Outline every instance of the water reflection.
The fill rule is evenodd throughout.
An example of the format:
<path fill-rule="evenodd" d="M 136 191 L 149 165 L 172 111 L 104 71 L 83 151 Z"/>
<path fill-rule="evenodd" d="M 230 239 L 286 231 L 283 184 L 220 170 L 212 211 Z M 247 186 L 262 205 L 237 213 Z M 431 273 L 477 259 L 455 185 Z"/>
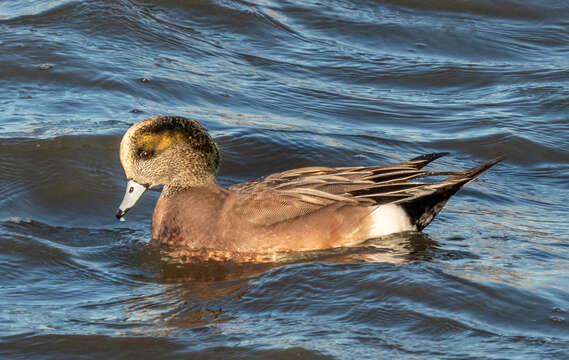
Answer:
<path fill-rule="evenodd" d="M 383 262 L 397 264 L 402 264 L 416 260 L 427 261 L 431 261 L 438 246 L 437 242 L 424 233 L 416 232 L 406 232 L 408 233 L 394 234 L 369 240 L 364 243 L 352 248 L 347 253 L 335 255 L 325 261 L 336 262 Z"/>
<path fill-rule="evenodd" d="M 407 232 L 375 238 L 354 246 L 321 250 L 274 254 L 248 254 L 241 257 L 242 261 L 224 261 L 224 254 L 219 252 L 214 253 L 210 251 L 200 250 L 195 251 L 187 250 L 172 252 L 165 252 L 161 254 L 163 264 L 160 270 L 160 282 L 177 282 L 198 281 L 203 282 L 240 280 L 259 276 L 271 269 L 289 264 L 317 261 L 341 263 L 360 262 L 382 262 L 400 264 L 416 260 L 431 261 L 438 244 L 425 233 L 415 232 Z M 204 258 L 211 259 L 206 261 L 199 260 Z"/>
<path fill-rule="evenodd" d="M 157 282 L 164 284 L 177 284 L 175 291 L 169 291 L 165 302 L 175 306 L 168 307 L 162 315 L 166 327 L 172 330 L 192 328 L 235 320 L 235 316 L 231 310 L 242 297 L 247 295 L 247 287 L 251 280 L 259 279 L 272 269 L 289 265 L 310 262 L 352 263 L 357 262 L 378 262 L 396 264 L 402 264 L 413 261 L 431 261 L 439 245 L 425 233 L 408 232 L 369 240 L 357 246 L 280 255 L 270 262 L 242 262 L 210 260 L 206 261 L 192 261 L 192 258 L 175 258 L 163 253 L 159 276 Z"/>

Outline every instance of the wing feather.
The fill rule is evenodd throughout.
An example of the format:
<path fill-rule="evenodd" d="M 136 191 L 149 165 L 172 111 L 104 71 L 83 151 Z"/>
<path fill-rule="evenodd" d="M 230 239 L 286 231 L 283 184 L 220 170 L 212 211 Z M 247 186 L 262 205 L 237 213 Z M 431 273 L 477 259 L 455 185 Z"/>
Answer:
<path fill-rule="evenodd" d="M 327 167 L 308 167 L 290 170 L 269 175 L 263 178 L 231 186 L 229 190 L 240 194 L 244 202 L 256 202 L 254 207 L 260 211 L 247 215 L 252 222 L 266 225 L 308 214 L 328 206 L 364 206 L 368 207 L 390 203 L 398 203 L 416 197 L 419 193 L 433 191 L 424 189 L 431 184 L 418 182 L 409 182 L 409 180 L 425 177 L 432 173 L 420 169 L 431 161 L 443 155 L 432 154 L 416 158 L 408 162 L 394 165 L 368 167 L 364 166 L 331 168 Z"/>

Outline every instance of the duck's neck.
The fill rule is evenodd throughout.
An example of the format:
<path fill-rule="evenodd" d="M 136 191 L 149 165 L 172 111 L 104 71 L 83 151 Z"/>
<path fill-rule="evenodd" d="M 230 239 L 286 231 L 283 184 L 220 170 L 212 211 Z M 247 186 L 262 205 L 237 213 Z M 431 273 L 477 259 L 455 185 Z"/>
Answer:
<path fill-rule="evenodd" d="M 191 186 L 183 185 L 185 186 L 179 185 L 164 185 L 161 193 L 161 197 L 167 198 L 171 198 L 177 194 L 196 188 L 200 188 L 205 187 L 214 190 L 219 190 L 223 191 L 223 189 L 217 182 L 214 177 L 208 181 L 201 184 L 192 184 Z"/>

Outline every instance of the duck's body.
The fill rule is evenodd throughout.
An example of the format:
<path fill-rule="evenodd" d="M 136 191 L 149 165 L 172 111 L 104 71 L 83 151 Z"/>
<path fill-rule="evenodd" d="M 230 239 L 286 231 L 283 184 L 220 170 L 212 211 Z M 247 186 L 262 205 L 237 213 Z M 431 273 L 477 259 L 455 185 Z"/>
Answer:
<path fill-rule="evenodd" d="M 161 197 L 156 204 L 152 225 L 152 242 L 164 249 L 174 249 L 182 247 L 193 249 L 209 248 L 225 252 L 266 254 L 276 252 L 299 251 L 332 248 L 359 242 L 369 238 L 372 220 L 370 216 L 371 208 L 349 204 L 337 203 L 312 210 L 287 201 L 287 197 L 270 190 L 259 192 L 241 192 L 222 189 L 217 184 L 192 188 L 169 197 Z M 190 209 L 200 209 L 195 212 Z"/>
<path fill-rule="evenodd" d="M 117 216 L 123 216 L 146 188 L 163 183 L 164 189 L 154 209 L 152 224 L 152 243 L 163 249 L 174 251 L 182 249 L 193 250 L 205 249 L 230 254 L 271 254 L 283 252 L 325 249 L 356 244 L 371 238 L 403 231 L 419 231 L 429 224 L 450 197 L 465 184 L 499 161 L 493 160 L 464 172 L 432 173 L 421 168 L 446 153 L 424 155 L 404 163 L 387 166 L 337 168 L 314 167 L 291 170 L 271 175 L 259 180 L 238 184 L 225 190 L 216 183 L 214 175 L 218 162 L 217 148 L 205 130 L 196 121 L 175 117 L 154 117 L 134 125 L 125 135 L 121 144 L 121 160 L 129 181 L 126 194 Z M 413 179 L 443 175 L 452 175 L 441 181 L 433 183 L 409 182 Z"/>

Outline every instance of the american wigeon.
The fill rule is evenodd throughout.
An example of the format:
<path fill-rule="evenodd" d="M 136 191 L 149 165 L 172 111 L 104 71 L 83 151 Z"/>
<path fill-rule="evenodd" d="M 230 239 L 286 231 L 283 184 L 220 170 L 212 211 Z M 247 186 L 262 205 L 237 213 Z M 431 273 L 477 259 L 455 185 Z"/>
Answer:
<path fill-rule="evenodd" d="M 126 193 L 116 216 L 121 219 L 147 189 L 159 185 L 164 186 L 154 211 L 152 222 L 152 243 L 165 250 L 174 251 L 182 249 L 216 251 L 226 254 L 273 254 L 283 252 L 314 250 L 353 245 L 375 237 L 403 231 L 421 231 L 440 212 L 446 201 L 464 185 L 501 160 L 497 158 L 462 172 L 430 172 L 421 169 L 429 163 L 447 153 L 437 153 L 420 156 L 403 163 L 385 166 L 327 167 L 305 167 L 270 175 L 258 180 L 241 183 L 225 189 L 216 183 L 215 174 L 219 164 L 219 151 L 213 139 L 197 121 L 181 117 L 155 116 L 133 125 L 125 134 L 120 144 L 120 159 L 128 180 Z M 441 181 L 424 183 L 409 180 L 432 176 L 448 176 Z"/>

